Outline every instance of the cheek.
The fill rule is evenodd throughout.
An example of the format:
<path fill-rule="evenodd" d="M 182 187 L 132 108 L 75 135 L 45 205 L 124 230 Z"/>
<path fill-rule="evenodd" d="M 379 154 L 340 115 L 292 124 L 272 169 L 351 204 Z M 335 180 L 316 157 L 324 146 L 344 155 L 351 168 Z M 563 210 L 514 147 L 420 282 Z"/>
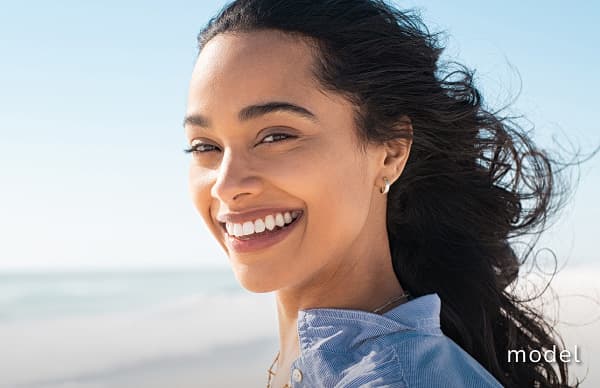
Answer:
<path fill-rule="evenodd" d="M 364 223 L 367 217 L 371 190 L 367 185 L 366 180 L 358 170 L 350 168 L 344 169 L 340 166 L 327 174 L 328 178 L 321 182 L 319 190 L 319 210 L 318 215 L 320 225 L 326 225 L 331 234 L 339 233 L 344 235 L 357 233 Z"/>
<path fill-rule="evenodd" d="M 369 213 L 372 190 L 366 165 L 362 161 L 355 158 L 355 154 L 351 154 L 340 152 L 336 155 L 331 148 L 328 155 L 312 159 L 313 162 L 304 166 L 305 178 L 299 178 L 303 182 L 304 198 L 307 204 L 308 216 L 308 228 L 310 247 L 316 251 L 310 255 L 324 256 L 339 253 L 358 237 L 365 225 Z"/>

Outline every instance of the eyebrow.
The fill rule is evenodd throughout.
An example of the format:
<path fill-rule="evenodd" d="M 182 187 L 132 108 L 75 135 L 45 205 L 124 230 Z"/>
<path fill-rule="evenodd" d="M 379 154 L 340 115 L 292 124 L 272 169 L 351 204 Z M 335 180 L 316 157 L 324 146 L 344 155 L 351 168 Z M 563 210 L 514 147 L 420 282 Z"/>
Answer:
<path fill-rule="evenodd" d="M 288 112 L 308 119 L 312 121 L 318 121 L 316 115 L 311 112 L 307 109 L 291 103 L 274 101 L 261 104 L 250 105 L 242 109 L 238 114 L 238 119 L 241 121 L 246 121 L 275 112 Z M 210 121 L 205 117 L 199 114 L 193 114 L 185 117 L 183 124 L 183 126 L 190 125 L 202 127 L 210 127 Z"/>

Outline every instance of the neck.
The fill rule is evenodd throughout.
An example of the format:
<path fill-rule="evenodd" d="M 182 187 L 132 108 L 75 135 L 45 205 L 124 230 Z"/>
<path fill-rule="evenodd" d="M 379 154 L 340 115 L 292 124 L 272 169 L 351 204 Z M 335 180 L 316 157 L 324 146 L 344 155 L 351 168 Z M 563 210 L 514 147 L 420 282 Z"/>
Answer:
<path fill-rule="evenodd" d="M 295 359 L 300 356 L 300 348 L 297 327 L 298 311 L 302 309 L 317 308 L 333 308 L 354 309 L 372 312 L 381 307 L 391 300 L 401 296 L 404 292 L 393 271 L 389 249 L 382 252 L 374 252 L 374 247 L 388 247 L 387 236 L 384 235 L 386 241 L 371 243 L 367 249 L 363 249 L 361 253 L 353 247 L 343 259 L 336 261 L 337 265 L 322 269 L 311 278 L 303 284 L 281 289 L 276 292 L 279 326 L 280 355 L 278 362 L 278 371 L 289 373 L 289 368 Z M 380 313 L 389 309 L 391 305 L 384 309 Z M 397 301 L 394 306 L 402 303 Z"/>

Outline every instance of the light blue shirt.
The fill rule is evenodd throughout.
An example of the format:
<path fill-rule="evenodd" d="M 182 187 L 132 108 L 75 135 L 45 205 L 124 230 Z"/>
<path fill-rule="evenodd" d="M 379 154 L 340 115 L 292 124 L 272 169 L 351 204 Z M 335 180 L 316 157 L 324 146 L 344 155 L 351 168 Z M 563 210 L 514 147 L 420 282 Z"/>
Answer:
<path fill-rule="evenodd" d="M 298 327 L 301 351 L 300 357 L 291 366 L 291 381 L 293 387 L 321 388 L 362 387 L 428 388 L 473 387 L 503 387 L 500 383 L 472 357 L 441 331 L 439 320 L 441 302 L 438 294 L 428 294 L 411 300 L 392 309 L 381 315 L 359 310 L 323 308 L 299 310 Z"/>

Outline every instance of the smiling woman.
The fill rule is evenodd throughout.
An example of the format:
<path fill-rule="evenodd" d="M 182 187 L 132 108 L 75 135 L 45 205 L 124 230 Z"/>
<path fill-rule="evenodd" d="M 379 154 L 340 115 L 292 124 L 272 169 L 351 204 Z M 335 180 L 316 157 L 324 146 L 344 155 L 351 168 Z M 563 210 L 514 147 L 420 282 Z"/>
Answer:
<path fill-rule="evenodd" d="M 567 386 L 567 365 L 559 362 L 557 371 L 549 362 L 509 364 L 505 356 L 510 349 L 552 348 L 557 342 L 546 322 L 506 288 L 517 278 L 519 263 L 508 238 L 537 228 L 554 209 L 552 161 L 521 130 L 484 109 L 467 69 L 443 76 L 437 63 L 442 49 L 415 14 L 398 11 L 380 1 L 356 0 L 237 0 L 215 17 L 199 35 L 200 51 L 191 80 L 185 126 L 192 158 L 189 179 L 193 202 L 208 227 L 227 254 L 238 281 L 251 292 L 275 292 L 278 310 L 280 350 L 267 377 L 269 386 L 344 387 L 374 386 L 407 387 Z M 535 200 L 534 209 L 522 207 L 524 199 Z"/>

